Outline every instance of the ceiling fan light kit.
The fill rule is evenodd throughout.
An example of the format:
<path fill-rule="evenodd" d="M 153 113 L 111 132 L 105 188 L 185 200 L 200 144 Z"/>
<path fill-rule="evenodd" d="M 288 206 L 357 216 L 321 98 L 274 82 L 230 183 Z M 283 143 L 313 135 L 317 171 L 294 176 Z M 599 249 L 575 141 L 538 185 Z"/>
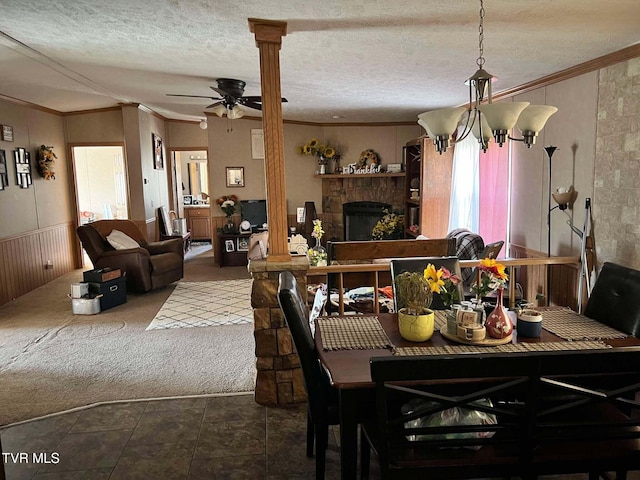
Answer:
<path fill-rule="evenodd" d="M 422 126 L 432 140 L 437 151 L 441 154 L 453 143 L 451 139 L 461 121 L 467 113 L 463 131 L 457 136 L 456 141 L 461 141 L 471 133 L 478 141 L 485 153 L 492 136 L 501 148 L 508 139 L 523 142 L 529 148 L 535 143 L 537 135 L 544 127 L 548 118 L 559 110 L 555 107 L 544 105 L 531 105 L 527 102 L 507 102 L 493 105 L 491 84 L 496 78 L 483 68 L 485 61 L 483 54 L 483 42 L 484 36 L 483 25 L 485 12 L 483 0 L 480 0 L 479 22 L 479 56 L 476 61 L 478 69 L 465 83 L 469 86 L 469 107 L 446 108 L 418 114 L 418 124 Z M 523 138 L 512 138 L 508 132 L 517 125 L 522 134 Z"/>

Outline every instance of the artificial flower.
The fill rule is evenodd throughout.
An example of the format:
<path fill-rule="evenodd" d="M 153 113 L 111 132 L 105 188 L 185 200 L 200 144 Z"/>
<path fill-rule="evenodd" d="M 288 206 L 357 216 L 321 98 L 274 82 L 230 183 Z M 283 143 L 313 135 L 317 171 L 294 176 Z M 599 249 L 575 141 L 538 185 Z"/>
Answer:
<path fill-rule="evenodd" d="M 480 276 L 478 281 L 471 286 L 472 290 L 479 299 L 491 292 L 503 287 L 509 278 L 505 271 L 505 266 L 492 258 L 486 258 L 481 260 L 480 264 L 477 268 Z"/>
<path fill-rule="evenodd" d="M 216 203 L 221 209 L 228 218 L 235 212 L 237 201 L 238 203 L 238 197 L 235 195 L 230 195 L 228 196 L 223 196 L 217 199 L 216 198 Z"/>
<path fill-rule="evenodd" d="M 320 219 L 317 219 L 313 220 L 313 229 L 311 234 L 313 238 L 321 239 L 324 233 L 325 233 L 323 229 L 322 228 L 322 223 Z"/>
<path fill-rule="evenodd" d="M 385 238 L 402 238 L 404 230 L 404 216 L 386 211 L 386 214 L 377 222 L 372 231 L 372 238 L 378 240 Z"/>
<path fill-rule="evenodd" d="M 317 138 L 313 138 L 303 146 L 297 148 L 297 153 L 307 155 L 312 155 L 318 158 L 320 162 L 339 157 L 339 155 L 334 147 L 327 145 L 322 145 Z"/>

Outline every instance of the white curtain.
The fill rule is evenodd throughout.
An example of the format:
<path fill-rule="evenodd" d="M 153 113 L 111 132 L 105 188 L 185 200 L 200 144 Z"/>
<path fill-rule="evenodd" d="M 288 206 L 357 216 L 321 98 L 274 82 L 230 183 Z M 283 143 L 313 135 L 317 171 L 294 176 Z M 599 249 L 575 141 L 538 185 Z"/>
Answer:
<path fill-rule="evenodd" d="M 465 228 L 473 232 L 479 232 L 479 144 L 476 138 L 470 133 L 465 139 L 455 144 L 453 162 L 453 167 L 448 231 L 458 228 Z M 458 128 L 458 137 L 462 133 L 463 127 Z"/>

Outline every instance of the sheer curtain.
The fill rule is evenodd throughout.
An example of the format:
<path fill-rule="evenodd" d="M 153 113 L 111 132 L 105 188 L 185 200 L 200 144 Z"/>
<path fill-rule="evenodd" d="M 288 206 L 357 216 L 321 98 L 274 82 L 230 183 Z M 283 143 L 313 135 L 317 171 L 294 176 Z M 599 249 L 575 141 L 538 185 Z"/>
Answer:
<path fill-rule="evenodd" d="M 485 244 L 502 240 L 506 242 L 507 230 L 508 194 L 509 148 L 506 146 L 501 148 L 492 141 L 486 153 L 480 153 L 479 170 L 480 174 L 479 219 L 479 227 L 477 231 L 484 240 Z"/>
<path fill-rule="evenodd" d="M 465 228 L 473 232 L 478 232 L 480 220 L 479 213 L 480 189 L 479 160 L 479 143 L 470 133 L 465 139 L 455 144 L 453 163 L 451 194 L 448 231 L 458 228 Z M 463 127 L 459 127 L 458 134 L 462 133 Z"/>

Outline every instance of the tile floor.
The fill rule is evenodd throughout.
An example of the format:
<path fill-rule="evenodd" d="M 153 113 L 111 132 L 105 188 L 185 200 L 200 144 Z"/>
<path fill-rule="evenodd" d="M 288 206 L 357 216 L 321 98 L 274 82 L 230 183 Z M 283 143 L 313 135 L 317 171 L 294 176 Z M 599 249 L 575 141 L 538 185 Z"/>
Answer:
<path fill-rule="evenodd" d="M 5 463 L 7 480 L 121 480 L 132 479 L 149 480 L 198 479 L 253 480 L 314 480 L 315 461 L 306 457 L 306 405 L 283 407 L 267 407 L 256 404 L 252 395 L 231 395 L 203 398 L 192 398 L 107 404 L 0 429 L 3 453 L 28 453 L 29 463 Z M 338 428 L 333 428 L 330 434 L 326 480 L 339 479 Z M 587 475 L 545 476 L 547 480 L 587 480 Z M 33 453 L 46 453 L 50 463 L 33 463 Z M 379 478 L 379 472 L 372 461 L 371 480 Z M 639 472 L 630 472 L 628 480 L 640 480 Z"/>
<path fill-rule="evenodd" d="M 28 463 L 14 464 L 9 461 L 5 466 L 7 480 L 182 479 L 233 479 L 250 480 L 314 479 L 315 462 L 305 456 L 306 406 L 300 405 L 284 408 L 274 408 L 257 405 L 251 395 L 229 396 L 108 404 L 10 427 L 1 431 L 3 452 L 47 453 L 50 460 L 56 452 L 59 463 L 40 464 Z M 339 478 L 339 454 L 333 431 L 327 458 L 327 479 Z"/>

